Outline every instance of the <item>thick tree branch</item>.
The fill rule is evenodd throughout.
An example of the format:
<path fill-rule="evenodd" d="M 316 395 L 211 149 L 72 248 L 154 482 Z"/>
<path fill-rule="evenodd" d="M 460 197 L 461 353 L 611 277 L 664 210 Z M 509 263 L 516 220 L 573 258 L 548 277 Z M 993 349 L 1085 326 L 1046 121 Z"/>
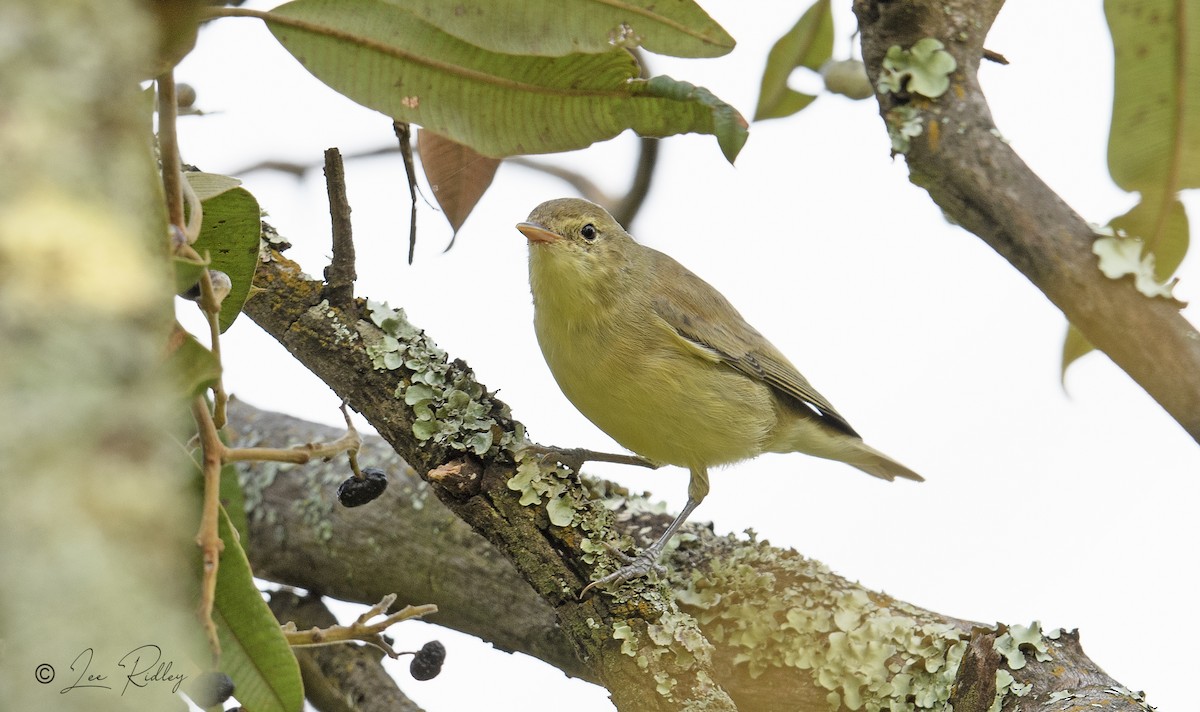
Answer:
<path fill-rule="evenodd" d="M 911 0 L 904 2 L 856 0 L 853 6 L 861 27 L 863 56 L 870 77 L 879 77 L 884 56 L 891 45 L 907 49 L 924 37 L 938 38 L 958 62 L 948 91 L 932 102 L 916 95 L 877 94 L 885 121 L 896 121 L 894 110 L 903 105 L 916 111 L 923 130 L 906 153 L 912 182 L 927 189 L 931 197 L 954 221 L 981 237 L 1036 285 L 1088 339 L 1137 381 L 1193 438 L 1200 442 L 1200 333 L 1180 314 L 1177 302 L 1141 295 L 1128 279 L 1113 281 L 1102 275 L 1091 246 L 1096 236 L 1088 224 L 1043 183 L 999 135 L 976 77 L 986 35 L 1003 0 Z"/>
<path fill-rule="evenodd" d="M 583 550 L 565 548 L 565 531 L 556 535 L 539 507 L 524 507 L 542 520 L 538 528 L 517 527 L 495 515 L 487 522 L 503 530 L 488 537 L 504 551 L 504 557 L 430 493 L 438 486 L 421 481 L 380 438 L 366 437 L 359 460 L 387 470 L 392 483 L 377 501 L 355 510 L 337 507 L 334 491 L 347 472 L 336 462 L 296 466 L 270 462 L 240 463 L 250 523 L 250 557 L 258 576 L 361 603 L 371 603 L 390 590 L 400 594 L 401 603 L 436 602 L 439 612 L 429 620 L 490 640 L 503 650 L 526 652 L 590 682 L 605 683 L 604 659 L 578 657 L 578 635 L 599 637 L 599 656 L 626 658 L 612 635 L 615 626 L 626 626 L 647 660 L 679 656 L 685 644 L 672 634 L 671 617 L 694 615 L 704 638 L 687 644 L 709 646 L 714 678 L 741 710 L 828 710 L 831 694 L 847 709 L 854 699 L 905 702 L 920 695 L 928 708 L 941 708 L 957 685 L 964 690 L 959 699 L 981 700 L 999 670 L 1032 687 L 1019 699 L 1011 686 L 1001 691 L 1004 702 L 1039 700 L 1039 710 L 1054 712 L 1085 701 L 1104 701 L 1113 710 L 1143 710 L 1135 696 L 1114 694 L 1122 688 L 1084 656 L 1073 633 L 1049 640 L 1034 634 L 1051 659 L 1038 661 L 1027 644 L 1023 669 L 1011 671 L 1005 658 L 972 654 L 986 635 L 994 642 L 1006 627 L 986 628 L 928 612 L 841 579 L 817 562 L 754 540 L 720 537 L 702 526 L 692 526 L 668 562 L 671 587 L 683 612 L 666 609 L 656 619 L 654 598 L 630 597 L 624 609 L 613 608 L 607 595 L 578 604 L 569 591 L 554 594 L 552 606 L 516 570 L 529 565 L 523 552 L 552 548 L 573 567 L 587 567 Z M 336 429 L 259 411 L 235 400 L 229 410 L 236 441 L 245 446 L 317 441 L 336 435 Z M 591 494 L 618 501 L 618 531 L 646 539 L 666 525 L 667 515 L 648 515 L 649 504 L 613 487 L 584 480 Z M 569 610 L 572 605 L 593 605 L 594 626 L 578 627 Z M 640 701 L 629 704 L 613 689 L 619 708 L 641 711 Z"/>
<path fill-rule="evenodd" d="M 448 360 L 432 341 L 405 320 L 402 312 L 384 313 L 361 303 L 343 308 L 317 302 L 322 286 L 305 278 L 297 266 L 276 253 L 259 267 L 255 283 L 264 290 L 246 303 L 245 311 L 372 424 L 397 452 L 425 477 L 440 500 L 512 560 L 521 576 L 555 609 L 559 626 L 566 630 L 577 655 L 623 709 L 675 710 L 703 704 L 712 709 L 734 709 L 725 692 L 715 685 L 710 648 L 690 617 L 682 614 L 665 587 L 640 586 L 615 598 L 596 596 L 580 602 L 575 595 L 587 583 L 597 558 L 611 568 L 608 558 L 582 554 L 580 542 L 590 537 L 597 552 L 611 538 L 612 514 L 593 501 L 570 478 L 527 465 L 528 486 L 554 488 L 561 503 L 575 503 L 571 526 L 551 526 L 545 508 L 521 505 L 521 494 L 508 486 L 518 473 L 514 449 L 523 443 L 523 429 L 508 416 L 508 409 L 476 382 L 466 363 Z M 664 655 L 649 634 L 651 627 L 675 642 L 675 655 Z"/>

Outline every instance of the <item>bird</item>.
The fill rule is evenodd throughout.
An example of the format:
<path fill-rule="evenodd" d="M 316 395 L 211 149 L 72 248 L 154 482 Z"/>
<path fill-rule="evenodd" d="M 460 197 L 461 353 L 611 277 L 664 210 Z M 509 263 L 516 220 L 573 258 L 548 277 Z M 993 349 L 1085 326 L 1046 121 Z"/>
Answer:
<path fill-rule="evenodd" d="M 589 420 L 623 447 L 657 465 L 668 464 L 689 469 L 688 502 L 655 542 L 632 558 L 611 547 L 624 565 L 588 585 L 579 596 L 594 588 L 620 585 L 664 568 L 658 563 L 670 539 L 709 493 L 709 469 L 749 459 L 761 454 L 797 452 L 843 462 L 880 479 L 924 480 L 916 472 L 865 443 L 852 426 L 770 341 L 748 323 L 719 291 L 665 253 L 638 243 L 603 207 L 580 198 L 559 198 L 539 204 L 517 228 L 529 241 L 529 282 L 534 309 L 534 330 L 548 368 L 567 399 Z"/>

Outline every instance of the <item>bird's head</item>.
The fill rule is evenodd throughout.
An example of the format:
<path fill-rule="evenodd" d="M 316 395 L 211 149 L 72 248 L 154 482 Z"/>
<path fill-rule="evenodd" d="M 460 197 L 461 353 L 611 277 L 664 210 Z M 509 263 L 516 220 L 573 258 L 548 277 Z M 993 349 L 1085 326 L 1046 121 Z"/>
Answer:
<path fill-rule="evenodd" d="M 582 290 L 604 290 L 618 288 L 623 273 L 629 270 L 639 247 L 622 227 L 604 208 L 585 200 L 573 198 L 563 198 L 544 202 L 531 212 L 527 221 L 517 224 L 517 229 L 528 238 L 530 246 L 530 277 L 535 293 L 544 285 L 554 284 L 556 289 L 567 282 Z"/>

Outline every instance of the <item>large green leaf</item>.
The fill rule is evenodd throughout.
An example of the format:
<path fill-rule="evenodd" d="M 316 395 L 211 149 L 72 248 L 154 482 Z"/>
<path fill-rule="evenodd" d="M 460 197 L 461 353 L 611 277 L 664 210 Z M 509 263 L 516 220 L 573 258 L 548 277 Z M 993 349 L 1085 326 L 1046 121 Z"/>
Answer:
<path fill-rule="evenodd" d="M 1142 241 L 1145 255 L 1153 255 L 1155 279 L 1165 284 L 1187 254 L 1190 227 L 1177 193 L 1183 189 L 1200 187 L 1200 14 L 1182 0 L 1105 0 L 1104 7 L 1114 46 L 1114 100 L 1108 148 L 1108 166 L 1114 182 L 1125 190 L 1141 192 L 1141 200 L 1131 211 L 1112 220 L 1110 226 Z M 1062 371 L 1094 347 L 1070 324 L 1063 348 Z"/>
<path fill-rule="evenodd" d="M 629 128 L 644 136 L 659 137 L 690 132 L 715 134 L 726 158 L 732 162 L 746 138 L 746 123 L 737 111 L 703 89 L 665 77 L 639 80 L 636 59 L 619 47 L 600 54 L 575 54 L 555 58 L 494 53 L 467 43 L 444 32 L 403 9 L 382 0 L 295 0 L 276 9 L 267 18 L 268 26 L 284 46 L 316 77 L 351 99 L 401 121 L 413 123 L 493 157 L 574 150 L 614 136 Z"/>
<path fill-rule="evenodd" d="M 390 3 L 404 8 L 446 32 L 474 45 L 499 53 L 560 56 L 572 53 L 604 53 L 616 46 L 641 46 L 652 52 L 682 57 L 713 57 L 727 54 L 735 45 L 734 39 L 700 7 L 690 0 L 459 0 L 452 2 L 429 2 L 425 0 L 385 0 Z"/>
<path fill-rule="evenodd" d="M 769 53 L 762 79 L 759 99 L 755 114 L 755 120 L 785 117 L 800 111 L 817 98 L 794 90 L 787 85 L 792 71 L 801 66 L 816 71 L 832 56 L 833 26 L 831 4 L 830 0 L 817 0 L 790 30 L 776 42 Z"/>
<path fill-rule="evenodd" d="M 245 709 L 255 712 L 299 712 L 303 704 L 303 689 L 298 664 L 276 620 L 254 584 L 249 563 L 226 513 L 222 507 L 220 519 L 220 535 L 224 545 L 220 558 L 213 616 L 216 624 L 221 648 L 220 669 L 231 677 L 235 684 L 235 696 Z"/>
<path fill-rule="evenodd" d="M 1067 368 L 1078 359 L 1094 350 L 1094 345 L 1072 324 L 1068 323 L 1062 353 L 1060 376 L 1064 387 Z"/>
<path fill-rule="evenodd" d="M 1180 265 L 1187 251 L 1189 240 L 1189 224 L 1183 205 L 1174 193 L 1166 196 L 1143 193 L 1141 201 L 1125 214 L 1112 219 L 1110 223 L 1111 227 L 1133 237 L 1140 238 L 1145 246 L 1145 252 L 1155 256 L 1155 276 L 1161 281 L 1166 282 Z"/>
<path fill-rule="evenodd" d="M 1109 168 L 1114 181 L 1125 190 L 1169 195 L 1181 189 L 1200 187 L 1200 15 L 1193 3 L 1176 0 L 1106 0 L 1104 6 L 1113 41 L 1115 58 L 1113 112 L 1108 151 Z"/>
<path fill-rule="evenodd" d="M 226 273 L 232 281 L 232 289 L 222 302 L 219 321 L 221 332 L 226 331 L 240 313 L 243 305 L 249 294 L 258 259 L 261 228 L 261 211 L 255 198 L 232 178 L 210 174 L 189 172 L 184 175 L 202 200 L 203 220 L 200 234 L 193 246 L 197 252 L 210 258 L 209 268 Z"/>

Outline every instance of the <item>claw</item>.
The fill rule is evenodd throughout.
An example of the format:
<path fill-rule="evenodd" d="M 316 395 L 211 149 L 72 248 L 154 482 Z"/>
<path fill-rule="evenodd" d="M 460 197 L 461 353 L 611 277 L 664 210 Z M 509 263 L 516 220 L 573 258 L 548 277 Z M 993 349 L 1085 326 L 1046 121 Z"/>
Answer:
<path fill-rule="evenodd" d="M 654 547 L 644 550 L 633 558 L 611 544 L 606 542 L 605 546 L 613 556 L 619 559 L 624 565 L 615 571 L 585 586 L 578 596 L 581 601 L 591 589 L 599 587 L 619 586 L 636 579 L 645 577 L 653 572 L 661 576 L 666 574 L 666 568 L 658 562 L 659 552 L 654 551 Z"/>

